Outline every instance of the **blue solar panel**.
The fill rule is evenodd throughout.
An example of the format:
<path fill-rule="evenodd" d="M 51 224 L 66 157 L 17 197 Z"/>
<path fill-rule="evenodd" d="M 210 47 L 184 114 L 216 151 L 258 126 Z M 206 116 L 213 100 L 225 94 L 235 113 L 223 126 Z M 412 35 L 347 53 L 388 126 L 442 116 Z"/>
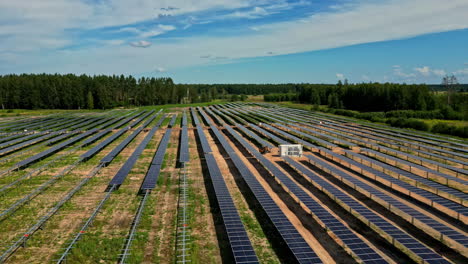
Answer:
<path fill-rule="evenodd" d="M 110 144 L 130 129 L 130 128 L 135 126 L 143 120 L 148 116 L 152 114 L 155 111 L 150 111 L 142 116 L 138 119 L 133 122 L 127 127 L 125 127 L 121 129 L 117 132 L 107 138 L 99 144 L 80 156 L 81 160 L 87 160 L 91 158 L 104 148 Z M 123 120 L 122 122 L 115 126 L 116 127 L 120 127 L 120 126 L 125 124 L 129 121 L 136 117 L 133 116 L 128 119 Z M 156 118 L 157 114 L 149 118 L 149 122 L 153 121 Z M 106 163 L 110 162 L 111 158 L 115 157 L 115 155 L 111 156 L 109 156 L 107 160 L 106 158 Z M 114 154 L 116 153 L 120 153 L 120 151 L 114 151 L 110 152 Z"/>
<path fill-rule="evenodd" d="M 164 114 L 159 121 L 148 133 L 143 140 L 134 151 L 121 168 L 109 183 L 108 188 L 109 190 L 113 186 L 115 186 L 114 190 L 118 189 L 125 179 L 131 170 L 142 153 L 154 135 L 165 118 Z"/>
<path fill-rule="evenodd" d="M 181 131 L 180 142 L 180 151 L 179 162 L 184 163 L 186 163 L 190 161 L 189 148 L 188 131 L 187 126 L 183 126 Z"/>
<path fill-rule="evenodd" d="M 152 160 L 149 171 L 148 171 L 142 184 L 140 188 L 140 193 L 141 193 L 147 190 L 151 190 L 155 188 L 160 171 L 161 166 L 162 166 L 168 145 L 172 132 L 172 128 L 168 128 L 160 142 L 157 150 Z"/>
<path fill-rule="evenodd" d="M 223 220 L 225 229 L 230 243 L 235 263 L 259 263 L 256 255 L 246 231 L 228 189 L 220 170 L 215 159 L 212 154 L 206 152 L 211 152 L 209 145 L 206 145 L 204 151 L 204 156 L 208 169 L 210 177 Z M 206 137 L 200 125 L 197 129 L 200 141 L 207 141 Z M 214 126 L 210 126 L 216 130 L 219 135 L 219 131 Z"/>
<path fill-rule="evenodd" d="M 321 169 L 334 175 L 344 182 L 348 183 L 354 187 L 354 188 L 358 187 L 372 195 L 372 197 L 376 197 L 384 201 L 392 206 L 396 208 L 400 211 L 407 214 L 412 217 L 422 222 L 426 225 L 430 227 L 434 228 L 434 230 L 442 234 L 445 232 L 440 229 L 444 225 L 434 220 L 428 216 L 424 214 L 386 194 L 378 190 L 350 175 L 311 155 L 305 155 L 312 163 Z M 468 238 L 464 241 L 459 241 L 459 243 L 468 243 Z M 446 235 L 451 235 L 452 232 L 447 232 Z"/>
<path fill-rule="evenodd" d="M 310 247 L 299 233 L 294 226 L 284 214 L 268 193 L 258 181 L 256 178 L 237 155 L 230 145 L 221 139 L 220 142 L 243 178 L 259 203 L 273 224 L 295 258 L 300 263 L 323 263 L 320 259 Z M 249 144 L 232 129 L 228 126 L 225 126 L 226 130 L 243 146 L 247 148 L 252 154 L 259 152 Z M 219 135 L 219 133 L 215 133 L 215 135 Z"/>

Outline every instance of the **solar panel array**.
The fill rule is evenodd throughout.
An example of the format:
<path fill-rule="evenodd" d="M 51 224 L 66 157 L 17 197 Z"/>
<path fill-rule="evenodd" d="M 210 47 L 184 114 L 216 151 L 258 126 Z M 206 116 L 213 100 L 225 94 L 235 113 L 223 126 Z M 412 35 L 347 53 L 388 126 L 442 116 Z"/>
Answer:
<path fill-rule="evenodd" d="M 205 159 L 213 186 L 225 228 L 230 245 L 234 258 L 234 263 L 259 263 L 258 259 L 252 246 L 244 226 L 233 201 L 223 177 L 214 157 L 211 153 L 212 151 L 208 143 L 207 145 L 202 145 Z M 201 142 L 207 142 L 206 136 L 203 131 L 202 127 L 199 125 L 197 128 L 197 133 Z M 215 126 L 210 126 L 217 131 L 214 133 L 219 133 Z M 219 138 L 218 138 L 220 140 L 224 140 Z"/>
<path fill-rule="evenodd" d="M 364 262 L 373 263 L 386 263 L 386 261 L 372 249 L 347 227 L 334 217 L 320 204 L 313 199 L 302 189 L 268 159 L 249 145 L 246 146 L 249 150 L 264 167 L 276 178 L 281 182 L 282 186 L 286 187 L 288 191 L 296 197 L 309 209 L 311 213 L 315 215 L 324 222 L 330 230 L 336 234 L 354 253 L 357 256 Z"/>
<path fill-rule="evenodd" d="M 266 128 L 280 135 L 285 138 L 302 145 L 310 149 L 311 149 L 318 147 L 314 145 L 295 136 L 290 134 L 290 133 L 284 131 L 272 126 L 271 125 L 262 123 L 261 126 Z M 275 125 L 282 126 L 279 124 L 275 123 Z M 286 143 L 289 144 L 291 143 Z"/>
<path fill-rule="evenodd" d="M 415 168 L 422 171 L 426 172 L 427 177 L 430 174 L 446 179 L 449 179 L 456 182 L 463 184 L 467 184 L 467 181 L 463 179 L 448 175 L 428 168 L 414 163 L 409 161 L 403 160 L 397 157 L 392 156 L 368 149 L 363 149 L 363 151 L 383 158 L 387 160 L 390 160 L 397 163 L 406 165 L 412 168 Z M 419 157 L 417 157 L 413 155 L 405 153 L 385 147 L 381 146 L 380 149 L 386 151 L 391 152 L 409 157 L 416 159 L 422 159 Z M 468 175 L 468 172 L 464 170 L 460 170 L 467 173 Z M 430 162 L 433 163 L 435 162 Z"/>
<path fill-rule="evenodd" d="M 150 130 L 143 140 L 133 152 L 131 155 L 109 183 L 108 190 L 115 186 L 114 190 L 117 190 L 124 181 L 127 176 L 144 150 L 158 129 L 165 118 L 165 115 L 163 115 L 156 125 Z"/>
<path fill-rule="evenodd" d="M 172 132 L 172 128 L 168 128 L 165 133 L 160 142 L 157 150 L 153 158 L 148 171 L 140 188 L 140 193 L 144 193 L 147 190 L 151 190 L 155 188 L 165 156 Z"/>
<path fill-rule="evenodd" d="M 0 156 L 2 156 L 14 151 L 18 150 L 25 147 L 45 140 L 49 138 L 53 137 L 58 134 L 56 133 L 46 133 L 44 135 L 30 139 L 14 145 L 4 148 L 0 150 Z"/>
<path fill-rule="evenodd" d="M 249 130 L 247 128 L 240 124 L 236 124 L 237 129 L 238 128 L 247 135 L 251 138 L 252 138 L 259 143 L 262 147 L 272 148 L 276 147 L 274 145 L 260 137 L 256 134 Z"/>
<path fill-rule="evenodd" d="M 350 228 L 346 226 L 330 213 L 321 205 L 308 197 L 310 197 L 302 191 L 301 197 L 306 195 L 308 206 L 312 213 L 332 232 L 359 258 L 365 263 L 387 263 L 386 261 L 355 234 Z M 284 160 L 297 170 L 308 176 L 312 173 L 300 164 L 289 157 L 283 157 Z M 295 184 L 290 179 L 286 179 L 288 185 Z M 299 190 L 294 191 L 295 195 L 301 189 L 292 187 Z"/>
<path fill-rule="evenodd" d="M 30 157 L 15 164 L 14 167 L 21 169 L 26 167 L 39 160 L 47 157 L 73 144 L 97 132 L 99 128 L 95 128 L 91 130 L 90 130 L 79 135 L 66 141 L 52 147 L 48 149 Z M 107 119 L 104 119 L 94 124 L 94 126 L 98 126 L 108 121 Z"/>
<path fill-rule="evenodd" d="M 430 180 L 416 175 L 414 174 L 398 168 L 365 156 L 352 152 L 347 151 L 346 154 L 352 156 L 354 156 L 373 164 L 383 168 L 388 172 L 392 172 L 414 180 L 438 190 L 439 191 L 447 193 L 457 197 L 464 200 L 468 200 L 468 195 L 460 191 Z M 368 152 L 372 150 L 362 149 L 360 150 L 364 152 Z"/>
<path fill-rule="evenodd" d="M 264 129 L 254 124 L 250 123 L 247 125 L 252 129 L 265 136 L 271 139 L 277 143 L 280 144 L 290 144 L 290 142 L 284 140 L 276 136 Z"/>
<path fill-rule="evenodd" d="M 157 114 L 153 116 L 126 138 L 115 148 L 103 158 L 101 159 L 100 163 L 101 163 L 107 166 L 131 141 L 142 131 L 147 126 L 159 115 L 159 111 Z M 158 121 L 155 127 L 159 127 L 161 125 L 165 118 L 165 113 Z"/>
<path fill-rule="evenodd" d="M 377 170 L 371 167 L 365 165 L 354 160 L 337 154 L 333 152 L 322 149 L 320 150 L 340 160 L 359 168 L 358 172 L 368 172 L 373 174 L 373 175 L 390 183 L 390 187 L 394 188 L 397 186 L 409 191 L 409 196 L 412 193 L 420 196 L 425 198 L 429 200 L 427 203 L 432 207 L 435 203 L 448 209 L 452 210 L 458 214 L 462 214 L 467 211 L 466 207 L 460 204 L 434 194 L 426 190 L 421 189 L 406 182 L 399 179 L 393 177 L 383 172 Z M 425 202 L 424 200 L 420 200 L 421 202 Z M 361 157 L 360 155 L 355 157 Z"/>
<path fill-rule="evenodd" d="M 452 239 L 465 246 L 468 246 L 468 237 L 449 227 L 439 222 L 415 209 L 384 193 L 342 171 L 311 155 L 304 155 L 310 160 L 319 165 L 321 169 L 323 168 L 331 172 L 331 174 L 339 177 L 341 181 L 345 180 L 349 182 L 354 188 L 358 187 L 367 192 L 375 198 L 376 197 L 384 201 L 388 205 L 397 209 L 401 212 L 417 220 L 441 234 Z M 410 223 L 414 223 L 413 219 Z"/>
<path fill-rule="evenodd" d="M 376 227 L 381 231 L 392 237 L 393 241 L 403 246 L 419 257 L 423 261 L 427 263 L 451 263 L 426 246 L 385 219 L 378 215 L 362 204 L 358 202 L 350 196 L 336 188 L 327 182 L 317 177 L 312 178 L 316 181 L 325 189 L 335 197 L 348 206 L 355 212 L 368 221 L 368 223 Z M 325 163 L 318 159 L 310 155 L 306 155 L 310 162 L 315 165 L 319 163 L 322 167 Z M 328 166 L 326 167 L 331 171 L 337 173 L 340 171 Z"/>
<path fill-rule="evenodd" d="M 323 263 L 320 259 L 308 244 L 290 221 L 252 173 L 242 161 L 232 147 L 224 140 L 218 138 L 218 139 L 245 181 L 260 205 L 273 224 L 277 231 L 289 250 L 292 254 L 297 262 L 302 263 Z M 234 130 L 228 126 L 224 126 L 226 130 L 243 146 L 252 154 L 259 152 L 249 144 L 238 134 Z"/>
<path fill-rule="evenodd" d="M 150 111 L 139 118 L 133 122 L 128 126 L 125 127 L 121 129 L 104 140 L 80 156 L 80 158 L 84 161 L 85 161 L 91 158 L 104 148 L 110 144 L 131 128 L 135 126 L 143 120 L 154 112 L 155 111 Z M 130 120 L 127 119 L 120 123 L 116 126 L 114 127 L 119 127 L 134 118 L 132 116 Z M 153 121 L 156 118 L 157 114 L 149 118 L 149 122 Z"/>
<path fill-rule="evenodd" d="M 82 146 L 86 146 L 98 140 L 114 130 L 115 129 L 130 121 L 132 119 L 142 115 L 145 111 L 142 111 L 133 116 L 125 118 L 127 116 L 123 116 L 118 118 L 107 124 L 105 125 L 108 126 L 112 126 L 107 128 L 93 136 L 85 140 L 82 144 Z"/>
<path fill-rule="evenodd" d="M 188 128 L 187 125 L 187 117 L 185 112 L 183 113 L 182 122 L 182 127 L 180 135 L 180 140 L 179 161 L 183 166 L 190 161 L 189 148 Z"/>

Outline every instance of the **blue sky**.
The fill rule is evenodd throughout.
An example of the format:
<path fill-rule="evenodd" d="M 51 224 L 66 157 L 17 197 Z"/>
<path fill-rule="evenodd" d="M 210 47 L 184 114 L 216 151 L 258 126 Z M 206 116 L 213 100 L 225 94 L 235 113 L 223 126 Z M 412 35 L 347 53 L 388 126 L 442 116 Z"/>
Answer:
<path fill-rule="evenodd" d="M 296 82 L 333 83 L 345 78 L 352 82 L 370 82 L 439 83 L 444 74 L 454 74 L 462 84 L 468 82 L 468 1 L 464 0 L 275 0 L 134 0 L 34 0 L 28 1 L 4 0 L 0 3 L 0 74 L 21 73 L 131 74 L 135 76 L 172 77 L 176 83 L 273 83 Z"/>

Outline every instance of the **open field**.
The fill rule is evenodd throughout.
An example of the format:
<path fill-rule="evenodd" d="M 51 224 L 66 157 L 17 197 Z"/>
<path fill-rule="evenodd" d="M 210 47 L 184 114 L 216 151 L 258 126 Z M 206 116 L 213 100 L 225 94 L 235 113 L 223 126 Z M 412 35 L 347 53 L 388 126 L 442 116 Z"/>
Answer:
<path fill-rule="evenodd" d="M 394 128 L 317 112 L 257 102 L 241 103 L 217 103 L 216 104 L 176 105 L 104 111 L 46 111 L 6 113 L 0 120 L 0 263 L 442 263 L 468 263 L 468 142 L 462 139 Z M 280 157 L 278 146 L 282 144 L 301 144 L 305 150 L 301 157 Z"/>

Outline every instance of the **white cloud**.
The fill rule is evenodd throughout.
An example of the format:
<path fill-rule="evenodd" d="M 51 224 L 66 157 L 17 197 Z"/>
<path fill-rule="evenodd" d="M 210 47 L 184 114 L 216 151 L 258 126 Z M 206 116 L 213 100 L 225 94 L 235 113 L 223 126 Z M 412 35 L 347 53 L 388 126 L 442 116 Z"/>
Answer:
<path fill-rule="evenodd" d="M 158 25 L 157 27 L 151 30 L 145 32 L 141 32 L 140 35 L 140 37 L 145 38 L 150 37 L 157 36 L 176 29 L 176 27 L 171 25 Z"/>
<path fill-rule="evenodd" d="M 336 77 L 339 79 L 344 79 L 344 74 L 340 73 L 336 73 Z"/>
<path fill-rule="evenodd" d="M 158 67 L 157 69 L 156 67 L 156 72 L 162 73 L 167 71 L 166 70 L 166 69 L 162 67 Z"/>
<path fill-rule="evenodd" d="M 113 50 L 101 45 L 79 49 L 48 53 L 43 49 L 62 47 L 75 41 L 64 33 L 68 28 L 87 28 L 128 25 L 153 19 L 160 13 L 164 12 L 175 15 L 205 10 L 245 8 L 250 10 L 255 5 L 264 7 L 265 12 L 270 12 L 265 6 L 251 0 L 201 0 L 197 1 L 173 0 L 169 4 L 180 9 L 165 11 L 158 8 L 167 8 L 167 1 L 139 0 L 138 5 L 131 1 L 123 0 L 100 1 L 95 5 L 78 1 L 52 0 L 33 0 L 29 1 L 0 1 L 0 20 L 12 23 L 0 23 L 1 52 L 15 52 L 19 56 L 9 70 L 53 72 L 100 73 L 110 74 L 115 73 L 133 74 L 143 72 L 154 67 L 154 61 L 164 61 L 167 68 L 172 68 L 217 62 L 199 57 L 208 54 L 235 59 L 264 56 L 268 51 L 278 55 L 325 49 L 356 44 L 405 38 L 423 34 L 468 28 L 468 2 L 464 0 L 441 1 L 437 0 L 397 0 L 375 1 L 362 0 L 354 2 L 350 8 L 338 8 L 330 12 L 313 14 L 306 18 L 262 25 L 258 33 L 234 36 L 212 36 L 202 35 L 179 38 L 174 42 L 155 43 L 145 49 L 136 49 L 124 44 Z M 410 74 L 400 71 L 395 74 Z M 6 34 L 14 37 L 5 38 Z"/>
<path fill-rule="evenodd" d="M 393 67 L 393 74 L 398 77 L 405 78 L 405 79 L 408 78 L 413 78 L 417 76 L 413 73 L 405 73 L 400 66 L 397 67 Z"/>
<path fill-rule="evenodd" d="M 369 81 L 370 79 L 370 77 L 366 75 L 362 75 L 361 78 L 363 81 Z"/>
<path fill-rule="evenodd" d="M 150 30 L 145 31 L 134 27 L 124 27 L 117 30 L 115 31 L 118 32 L 126 32 L 135 34 L 142 38 L 146 38 L 155 36 L 163 34 L 169 31 L 175 30 L 177 28 L 176 27 L 172 25 L 168 25 L 160 24 Z"/>
<path fill-rule="evenodd" d="M 417 67 L 413 69 L 418 72 L 424 76 L 426 76 L 426 77 L 430 75 L 431 74 L 431 70 L 430 69 L 428 66 L 425 66 L 420 68 Z"/>
<path fill-rule="evenodd" d="M 253 19 L 262 17 L 272 14 L 264 9 L 265 8 L 259 7 L 254 7 L 253 9 L 246 11 L 237 11 L 220 17 L 223 18 L 244 18 Z"/>
<path fill-rule="evenodd" d="M 144 40 L 139 40 L 141 41 L 130 42 L 130 44 L 132 47 L 145 48 L 146 48 L 152 45 L 152 43 Z"/>
<path fill-rule="evenodd" d="M 433 74 L 440 77 L 445 76 L 446 74 L 445 70 L 434 69 L 433 71 L 432 69 Z"/>
<path fill-rule="evenodd" d="M 414 68 L 415 71 L 425 77 L 434 76 L 442 77 L 442 76 L 446 75 L 446 74 L 445 70 L 437 69 L 431 69 L 431 68 L 427 66 L 423 66 L 418 68 L 419 67 Z"/>
<path fill-rule="evenodd" d="M 454 72 L 452 73 L 457 76 L 457 75 L 464 76 L 468 76 L 468 68 L 465 68 L 463 69 L 458 70 Z"/>

